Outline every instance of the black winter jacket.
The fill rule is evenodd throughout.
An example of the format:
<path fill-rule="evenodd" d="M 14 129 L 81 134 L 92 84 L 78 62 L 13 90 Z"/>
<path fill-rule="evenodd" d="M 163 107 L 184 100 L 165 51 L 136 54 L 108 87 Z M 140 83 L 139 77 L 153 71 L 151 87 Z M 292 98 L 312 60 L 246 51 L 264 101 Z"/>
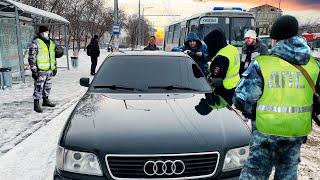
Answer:
<path fill-rule="evenodd" d="M 212 62 L 210 66 L 210 68 L 211 78 L 216 79 L 225 79 L 229 65 L 229 60 L 227 57 L 221 56 L 220 55 L 214 58 L 213 58 L 220 50 L 228 45 L 226 41 L 225 35 L 221 31 L 217 30 L 214 30 L 208 34 L 205 38 L 204 40 L 208 48 L 208 56 Z M 215 88 L 214 92 L 219 95 L 223 98 L 230 104 L 232 104 L 232 100 L 235 89 L 236 88 L 229 90 L 224 88 L 222 84 L 220 85 L 222 86 L 215 87 Z"/>
<path fill-rule="evenodd" d="M 98 40 L 94 39 L 92 39 L 90 43 L 91 45 L 91 56 L 94 57 L 99 57 L 100 53 L 99 43 Z"/>

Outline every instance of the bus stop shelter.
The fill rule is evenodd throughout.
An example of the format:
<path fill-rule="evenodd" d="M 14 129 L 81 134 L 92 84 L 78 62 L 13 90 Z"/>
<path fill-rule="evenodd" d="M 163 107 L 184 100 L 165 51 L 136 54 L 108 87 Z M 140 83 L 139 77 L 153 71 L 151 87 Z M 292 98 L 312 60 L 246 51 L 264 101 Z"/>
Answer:
<path fill-rule="evenodd" d="M 67 67 L 64 67 L 69 69 L 69 58 L 68 51 L 69 47 L 68 42 L 68 29 L 69 21 L 63 17 L 56 14 L 33 7 L 22 3 L 11 0 L 0 0 L 0 68 L 4 66 L 12 66 L 19 74 L 19 78 L 24 84 L 25 80 L 25 66 L 24 49 L 26 53 L 28 48 L 32 40 L 35 33 L 34 27 L 41 25 L 56 26 L 64 26 L 64 44 L 66 49 L 67 63 Z M 60 33 L 59 36 L 60 39 Z"/>

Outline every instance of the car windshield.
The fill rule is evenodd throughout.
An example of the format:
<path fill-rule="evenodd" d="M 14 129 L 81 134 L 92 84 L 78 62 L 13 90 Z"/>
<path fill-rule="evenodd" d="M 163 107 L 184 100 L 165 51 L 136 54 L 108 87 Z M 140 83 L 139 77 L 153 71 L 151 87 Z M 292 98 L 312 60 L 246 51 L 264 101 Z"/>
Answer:
<path fill-rule="evenodd" d="M 139 93 L 144 92 L 149 93 L 174 92 L 208 92 L 212 90 L 202 73 L 199 78 L 199 73 L 195 73 L 195 69 L 200 72 L 198 66 L 196 66 L 194 61 L 188 57 L 162 56 L 115 56 L 109 58 L 102 64 L 91 85 L 89 91 L 94 92 L 131 93 Z"/>

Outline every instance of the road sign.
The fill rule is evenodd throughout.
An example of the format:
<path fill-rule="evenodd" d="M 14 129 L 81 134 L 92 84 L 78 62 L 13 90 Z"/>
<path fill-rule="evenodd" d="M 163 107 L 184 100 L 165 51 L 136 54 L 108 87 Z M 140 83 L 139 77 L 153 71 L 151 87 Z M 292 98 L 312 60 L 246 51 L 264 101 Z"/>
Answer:
<path fill-rule="evenodd" d="M 120 26 L 118 25 L 113 25 L 113 35 L 119 35 L 120 33 Z"/>

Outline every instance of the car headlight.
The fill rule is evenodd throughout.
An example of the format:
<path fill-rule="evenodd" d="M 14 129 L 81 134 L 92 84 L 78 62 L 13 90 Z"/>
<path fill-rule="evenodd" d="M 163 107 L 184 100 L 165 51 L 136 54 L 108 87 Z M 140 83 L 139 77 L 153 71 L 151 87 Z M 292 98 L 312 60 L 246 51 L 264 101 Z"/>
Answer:
<path fill-rule="evenodd" d="M 237 149 L 232 149 L 228 151 L 225 157 L 223 168 L 223 170 L 224 172 L 234 170 L 241 169 L 243 166 L 247 157 L 248 157 L 249 153 L 249 146 L 244 146 L 246 147 L 235 148 Z"/>
<path fill-rule="evenodd" d="M 56 160 L 57 168 L 61 170 L 76 173 L 91 175 L 102 176 L 102 171 L 97 157 L 95 154 L 91 153 L 82 152 L 69 150 L 65 149 L 62 147 L 58 146 Z"/>

